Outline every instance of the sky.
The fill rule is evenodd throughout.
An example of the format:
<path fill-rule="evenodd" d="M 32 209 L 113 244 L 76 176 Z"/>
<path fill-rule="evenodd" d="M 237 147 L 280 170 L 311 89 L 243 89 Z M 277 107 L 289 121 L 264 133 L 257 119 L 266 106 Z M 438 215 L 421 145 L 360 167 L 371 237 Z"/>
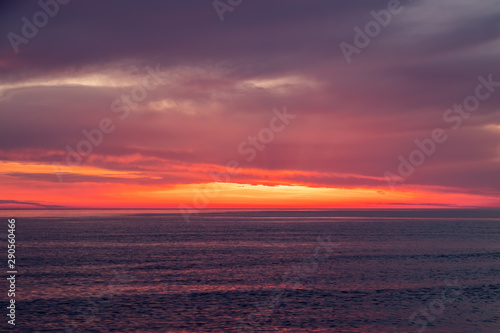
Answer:
<path fill-rule="evenodd" d="M 187 210 L 227 207 L 317 208 L 500 207 L 500 8 L 498 0 L 421 0 L 407 1 L 350 0 L 342 1 L 320 0 L 194 0 L 190 1 L 72 0 L 11 1 L 0 1 L 0 208 L 179 208 Z"/>

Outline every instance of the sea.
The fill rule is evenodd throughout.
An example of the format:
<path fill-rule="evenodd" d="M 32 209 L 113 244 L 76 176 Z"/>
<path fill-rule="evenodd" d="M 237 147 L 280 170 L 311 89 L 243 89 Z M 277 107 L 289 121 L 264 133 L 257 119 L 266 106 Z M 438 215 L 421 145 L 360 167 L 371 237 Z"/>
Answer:
<path fill-rule="evenodd" d="M 500 333 L 500 210 L 488 209 L 304 210 L 213 209 L 200 211 L 188 218 L 176 210 L 1 210 L 0 215 L 4 221 L 0 234 L 3 243 L 4 277 L 9 278 L 7 263 L 8 219 L 15 219 L 15 297 L 7 297 L 11 281 L 5 279 L 2 299 L 2 332 L 194 332 L 248 332 L 457 333 Z M 15 325 L 9 324 L 9 301 L 15 299 Z"/>

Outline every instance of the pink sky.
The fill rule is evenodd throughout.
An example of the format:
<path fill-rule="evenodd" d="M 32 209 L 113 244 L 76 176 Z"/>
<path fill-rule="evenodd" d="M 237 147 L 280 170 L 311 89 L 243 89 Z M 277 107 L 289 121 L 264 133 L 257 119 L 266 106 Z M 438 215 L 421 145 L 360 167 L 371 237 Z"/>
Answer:
<path fill-rule="evenodd" d="M 0 41 L 0 208 L 111 207 L 124 208 L 207 207 L 500 207 L 500 74 L 498 70 L 500 9 L 495 1 L 470 2 L 445 0 L 438 3 L 428 0 L 402 4 L 387 26 L 347 62 L 340 43 L 355 45 L 355 26 L 362 28 L 374 18 L 370 12 L 387 10 L 387 1 L 332 2 L 324 0 L 312 6 L 299 1 L 248 2 L 225 14 L 222 23 L 210 2 L 196 3 L 72 2 L 59 8 L 59 12 L 31 39 L 14 47 L 9 37 Z M 41 8 L 35 3 L 13 3 L 1 10 L 0 28 L 6 36 L 11 32 L 22 36 L 23 16 L 30 18 Z M 401 160 L 418 162 L 409 174 L 402 174 Z M 440 142 L 429 143 L 435 129 L 442 129 Z M 391 188 L 387 172 L 400 178 Z M 427 142 L 427 152 L 414 141 Z"/>

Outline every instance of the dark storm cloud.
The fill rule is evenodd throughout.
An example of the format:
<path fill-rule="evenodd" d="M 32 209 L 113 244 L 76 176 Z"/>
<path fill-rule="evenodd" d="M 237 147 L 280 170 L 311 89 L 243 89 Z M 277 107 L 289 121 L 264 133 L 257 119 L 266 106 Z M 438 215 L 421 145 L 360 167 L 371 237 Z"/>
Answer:
<path fill-rule="evenodd" d="M 247 2 L 231 13 L 231 18 L 221 24 L 210 1 L 171 1 L 167 2 L 149 1 L 73 1 L 60 7 L 59 13 L 49 21 L 27 45 L 20 45 L 19 55 L 15 55 L 7 38 L 1 38 L 1 57 L 13 62 L 12 67 L 0 69 L 3 76 L 13 79 L 19 78 L 18 66 L 22 66 L 24 75 L 35 75 L 41 72 L 63 70 L 70 68 L 81 68 L 88 65 L 101 65 L 121 59 L 139 58 L 145 61 L 155 59 L 166 66 L 190 63 L 195 64 L 226 62 L 243 75 L 254 75 L 260 71 L 267 74 L 269 70 L 289 70 L 293 67 L 319 57 L 324 59 L 339 56 L 337 45 L 341 38 L 345 38 L 353 32 L 347 29 L 348 35 L 338 35 L 346 29 L 339 29 L 339 25 L 343 23 L 349 26 L 358 18 L 363 18 L 372 8 L 385 8 L 386 1 L 360 1 L 335 3 L 330 1 L 316 1 L 312 4 L 301 1 L 257 1 Z M 3 12 L 1 30 L 5 35 L 9 32 L 21 34 L 22 16 L 29 18 L 40 9 L 35 0 L 17 5 L 13 10 Z"/>

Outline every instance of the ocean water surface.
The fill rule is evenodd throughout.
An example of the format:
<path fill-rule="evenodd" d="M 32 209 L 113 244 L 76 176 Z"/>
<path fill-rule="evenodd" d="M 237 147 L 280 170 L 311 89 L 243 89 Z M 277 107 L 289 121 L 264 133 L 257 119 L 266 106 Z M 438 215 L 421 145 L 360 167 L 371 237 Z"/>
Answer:
<path fill-rule="evenodd" d="M 195 215 L 188 224 L 177 211 L 4 211 L 0 215 L 17 220 L 16 332 L 29 332 L 378 332 L 398 333 L 429 332 L 499 333 L 500 328 L 500 211 L 491 210 L 306 211 L 208 210 Z"/>

